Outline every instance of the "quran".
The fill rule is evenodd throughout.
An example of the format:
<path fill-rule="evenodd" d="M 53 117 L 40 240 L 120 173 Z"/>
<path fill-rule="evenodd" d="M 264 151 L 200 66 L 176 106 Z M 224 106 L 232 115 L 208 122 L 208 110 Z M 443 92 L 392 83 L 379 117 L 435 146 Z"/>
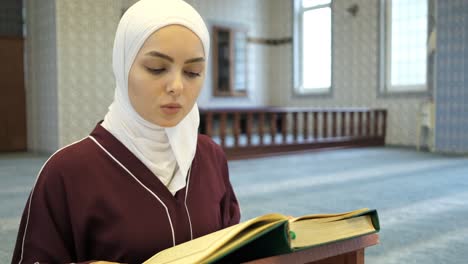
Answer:
<path fill-rule="evenodd" d="M 320 245 L 353 238 L 364 235 L 378 232 L 380 228 L 377 210 L 364 208 L 348 212 L 332 214 L 314 214 L 293 218 L 280 214 L 273 213 L 260 216 L 232 226 L 161 251 L 150 258 L 144 264 L 168 263 L 172 264 L 183 263 L 239 263 L 266 257 L 290 253 Z"/>

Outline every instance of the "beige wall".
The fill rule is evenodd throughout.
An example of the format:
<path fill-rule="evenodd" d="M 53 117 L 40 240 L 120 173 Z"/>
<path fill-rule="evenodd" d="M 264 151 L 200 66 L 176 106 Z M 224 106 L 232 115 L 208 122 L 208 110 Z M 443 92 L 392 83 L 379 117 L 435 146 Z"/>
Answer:
<path fill-rule="evenodd" d="M 270 75 L 271 80 L 270 101 L 271 105 L 286 106 L 331 107 L 376 107 L 388 109 L 387 130 L 387 144 L 402 145 L 415 145 L 416 141 L 417 115 L 420 103 L 426 100 L 426 96 L 412 97 L 408 96 L 392 97 L 383 97 L 378 95 L 379 73 L 379 22 L 378 1 L 372 0 L 358 0 L 351 2 L 347 0 L 335 0 L 333 16 L 333 51 L 334 55 L 333 62 L 333 95 L 327 98 L 317 97 L 293 96 L 292 92 L 293 88 L 292 45 L 274 47 L 270 57 Z M 274 19 L 276 34 L 280 36 L 292 36 L 293 22 L 293 14 L 291 1 L 272 0 Z M 359 5 L 359 12 L 356 17 L 352 17 L 345 9 L 354 3 Z"/>
<path fill-rule="evenodd" d="M 56 2 L 57 30 L 57 46 L 59 129 L 59 141 L 61 146 L 71 143 L 87 135 L 97 122 L 103 118 L 113 97 L 114 81 L 111 65 L 112 47 L 114 35 L 122 10 L 132 4 L 133 0 L 82 0 L 78 1 L 70 0 L 61 0 Z M 193 0 L 188 2 L 196 8 L 204 18 L 208 26 L 218 23 L 249 26 L 249 34 L 256 36 L 264 36 L 268 26 L 269 0 L 235 1 L 203 0 Z M 248 45 L 248 51 L 249 61 L 248 70 L 249 97 L 230 100 L 211 97 L 211 67 L 209 67 L 205 85 L 199 98 L 199 106 L 235 106 L 262 105 L 266 103 L 267 97 L 262 87 L 267 87 L 267 68 L 265 63 L 268 49 L 258 45 Z"/>
<path fill-rule="evenodd" d="M 35 0 L 28 0 L 29 61 L 31 66 L 27 83 L 29 144 L 30 148 L 50 151 L 85 137 L 104 116 L 113 97 L 114 81 L 111 65 L 112 46 L 115 31 L 123 9 L 131 5 L 136 0 L 42 0 L 39 6 Z M 212 98 L 210 66 L 205 86 L 199 99 L 199 106 L 242 106 L 261 105 L 335 107 L 382 107 L 388 109 L 387 143 L 401 145 L 414 145 L 416 140 L 416 112 L 423 98 L 382 98 L 377 95 L 378 71 L 378 0 L 356 0 L 360 8 L 357 17 L 352 17 L 344 10 L 351 4 L 346 0 L 334 0 L 334 79 L 333 96 L 328 98 L 298 97 L 292 96 L 292 44 L 269 46 L 248 43 L 248 82 L 249 94 L 247 98 L 228 99 Z M 200 12 L 209 26 L 219 23 L 248 26 L 250 37 L 279 38 L 292 36 L 293 13 L 291 1 L 279 0 L 254 0 L 232 1 L 208 0 L 186 0 Z"/>
<path fill-rule="evenodd" d="M 126 2 L 118 0 L 82 0 L 78 1 L 70 0 L 56 0 L 57 33 L 58 98 L 59 120 L 59 144 L 63 146 L 87 136 L 99 120 L 102 120 L 113 98 L 114 84 L 111 61 L 112 57 L 113 38 L 117 25 Z"/>
<path fill-rule="evenodd" d="M 41 0 L 40 3 L 36 0 L 27 0 L 26 5 L 26 22 L 27 30 L 25 50 L 25 76 L 27 115 L 28 148 L 32 150 L 43 152 L 53 152 L 58 148 L 59 144 L 58 138 L 57 77 L 56 34 L 55 0 Z"/>

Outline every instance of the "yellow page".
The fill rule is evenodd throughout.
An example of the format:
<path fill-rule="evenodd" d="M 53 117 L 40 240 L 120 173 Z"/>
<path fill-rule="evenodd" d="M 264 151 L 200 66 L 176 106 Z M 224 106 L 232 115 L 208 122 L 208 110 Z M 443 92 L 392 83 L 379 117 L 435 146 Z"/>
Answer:
<path fill-rule="evenodd" d="M 374 232 L 375 230 L 370 216 L 366 215 L 352 218 L 329 222 L 316 222 L 315 219 L 299 221 L 290 223 L 290 230 L 295 233 L 295 239 L 291 239 L 291 248 L 297 248 L 306 247 L 325 243 L 340 240 Z"/>
<path fill-rule="evenodd" d="M 369 210 L 368 208 L 363 208 L 361 209 L 360 209 L 348 212 L 333 214 L 315 214 L 305 215 L 300 217 L 294 218 L 289 220 L 290 224 L 292 222 L 298 222 L 304 220 L 308 220 L 316 222 L 327 222 L 336 221 L 342 219 L 350 218 L 351 217 L 365 212 Z"/>
<path fill-rule="evenodd" d="M 247 221 L 218 231 L 198 238 L 176 246 L 162 251 L 158 253 L 143 263 L 146 264 L 157 264 L 170 263 L 174 264 L 179 263 L 199 263 L 208 261 L 213 254 L 220 255 L 216 251 L 229 252 L 229 249 L 234 247 L 243 241 L 266 229 L 266 228 L 286 219 L 285 216 L 278 214 L 268 214 Z"/>

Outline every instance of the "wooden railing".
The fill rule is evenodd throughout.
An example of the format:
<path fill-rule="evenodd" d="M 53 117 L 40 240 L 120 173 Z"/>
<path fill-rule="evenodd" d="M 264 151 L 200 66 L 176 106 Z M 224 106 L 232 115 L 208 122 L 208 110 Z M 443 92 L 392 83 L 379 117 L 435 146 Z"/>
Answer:
<path fill-rule="evenodd" d="M 387 112 L 383 109 L 352 108 L 344 109 L 290 108 L 263 107 L 259 108 L 200 108 L 201 117 L 200 132 L 209 136 L 223 147 L 229 159 L 237 159 L 276 154 L 294 151 L 303 151 L 321 148 L 342 147 L 376 146 L 385 144 L 386 119 Z"/>

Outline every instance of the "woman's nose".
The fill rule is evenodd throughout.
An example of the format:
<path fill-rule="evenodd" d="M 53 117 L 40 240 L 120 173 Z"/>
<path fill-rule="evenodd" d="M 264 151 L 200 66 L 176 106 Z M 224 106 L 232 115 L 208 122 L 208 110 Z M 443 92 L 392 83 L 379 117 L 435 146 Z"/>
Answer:
<path fill-rule="evenodd" d="M 183 85 L 182 78 L 181 74 L 174 74 L 174 78 L 168 83 L 167 88 L 167 92 L 172 95 L 180 95 L 183 89 Z"/>

